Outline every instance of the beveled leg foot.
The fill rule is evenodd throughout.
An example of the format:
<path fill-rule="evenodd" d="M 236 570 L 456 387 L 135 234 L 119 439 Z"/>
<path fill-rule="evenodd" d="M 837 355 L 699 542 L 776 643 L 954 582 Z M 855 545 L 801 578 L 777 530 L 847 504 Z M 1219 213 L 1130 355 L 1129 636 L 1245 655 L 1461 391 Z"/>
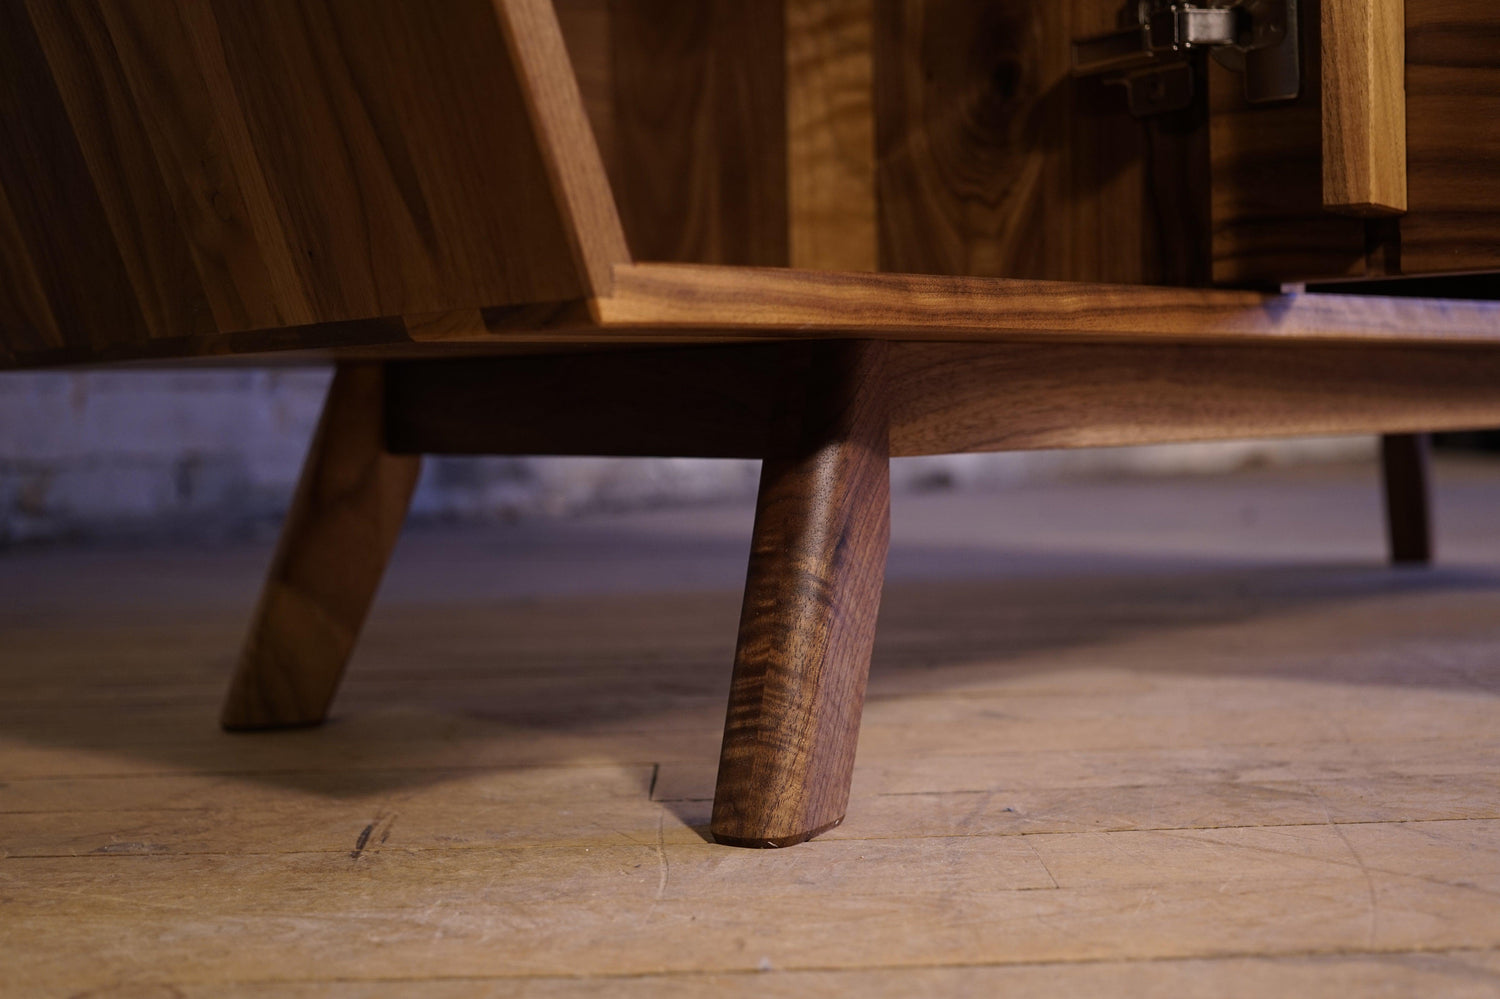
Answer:
<path fill-rule="evenodd" d="M 889 539 L 889 444 L 883 344 L 842 342 L 789 349 L 782 401 L 761 476 L 752 548 L 711 825 L 712 834 L 719 843 L 750 847 L 782 847 L 800 843 L 839 824 L 845 815 Z"/>
<path fill-rule="evenodd" d="M 1383 481 L 1390 559 L 1396 565 L 1427 565 L 1432 558 L 1429 470 L 1430 436 L 1423 434 L 1386 435 L 1381 438 Z"/>
<path fill-rule="evenodd" d="M 383 368 L 377 364 L 342 364 L 336 373 L 221 715 L 222 726 L 233 731 L 316 725 L 325 717 L 397 539 L 419 473 L 420 459 L 385 452 Z"/>

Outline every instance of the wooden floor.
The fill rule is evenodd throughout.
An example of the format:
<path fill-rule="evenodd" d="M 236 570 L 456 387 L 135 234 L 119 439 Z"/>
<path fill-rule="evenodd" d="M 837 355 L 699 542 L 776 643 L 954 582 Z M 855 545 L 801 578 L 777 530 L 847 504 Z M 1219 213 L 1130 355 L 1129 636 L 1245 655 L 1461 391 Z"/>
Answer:
<path fill-rule="evenodd" d="M 223 735 L 214 722 L 267 546 L 8 552 L 0 569 L 0 994 L 178 996 L 1122 996 L 1500 996 L 1500 463 L 1439 464 L 1440 569 L 1385 569 L 1374 466 L 1246 473 L 1224 478 L 1026 488 L 984 495 L 935 492 L 897 500 L 892 566 L 848 822 L 818 841 L 783 851 L 744 851 L 704 841 L 750 521 L 746 507 L 409 532 L 329 726 L 283 734 Z"/>

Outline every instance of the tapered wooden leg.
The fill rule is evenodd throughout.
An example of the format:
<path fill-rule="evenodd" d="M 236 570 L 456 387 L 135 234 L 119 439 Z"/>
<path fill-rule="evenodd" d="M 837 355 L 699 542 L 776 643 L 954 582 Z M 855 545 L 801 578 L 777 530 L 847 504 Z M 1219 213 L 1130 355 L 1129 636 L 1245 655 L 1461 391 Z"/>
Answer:
<path fill-rule="evenodd" d="M 778 419 L 761 476 L 752 548 L 711 825 L 716 841 L 737 846 L 780 847 L 802 842 L 840 823 L 845 815 L 889 539 L 889 445 L 883 344 L 848 342 L 789 349 Z"/>
<path fill-rule="evenodd" d="M 384 370 L 380 364 L 341 364 L 336 371 L 221 717 L 224 728 L 235 730 L 275 728 L 320 723 L 325 717 L 397 539 L 419 473 L 420 457 L 390 455 L 384 448 Z"/>
<path fill-rule="evenodd" d="M 1384 435 L 1381 440 L 1384 490 L 1390 557 L 1395 564 L 1416 565 L 1429 563 L 1432 556 L 1429 474 L 1430 436 L 1423 434 Z"/>

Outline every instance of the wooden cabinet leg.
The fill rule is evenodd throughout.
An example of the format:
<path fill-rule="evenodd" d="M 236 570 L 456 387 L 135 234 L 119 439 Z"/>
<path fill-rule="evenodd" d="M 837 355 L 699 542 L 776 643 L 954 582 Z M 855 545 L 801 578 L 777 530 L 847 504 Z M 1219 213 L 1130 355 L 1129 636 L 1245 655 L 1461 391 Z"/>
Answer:
<path fill-rule="evenodd" d="M 1384 490 L 1390 557 L 1395 564 L 1426 564 L 1431 561 L 1432 549 L 1428 461 L 1431 437 L 1424 434 L 1384 435 L 1381 440 Z"/>
<path fill-rule="evenodd" d="M 890 531 L 888 417 L 884 345 L 864 342 L 840 342 L 788 349 L 782 396 L 761 476 L 752 547 L 711 826 L 716 841 L 736 846 L 781 847 L 802 842 L 840 823 L 845 815 Z"/>
<path fill-rule="evenodd" d="M 397 539 L 419 473 L 420 457 L 390 455 L 384 448 L 384 369 L 380 364 L 341 364 L 336 371 L 220 720 L 231 731 L 317 724 L 325 717 Z"/>

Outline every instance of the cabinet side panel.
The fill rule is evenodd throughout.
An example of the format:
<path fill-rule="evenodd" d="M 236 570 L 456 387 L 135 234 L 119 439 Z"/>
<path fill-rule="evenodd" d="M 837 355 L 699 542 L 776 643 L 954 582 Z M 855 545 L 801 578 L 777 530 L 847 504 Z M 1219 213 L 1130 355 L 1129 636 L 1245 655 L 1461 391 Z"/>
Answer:
<path fill-rule="evenodd" d="M 149 330 L 84 155 L 70 124 L 67 110 L 25 6 L 12 2 L 0 4 L 0 185 L 0 227 L 1 255 L 13 270 L 0 285 L 0 339 L 13 355 L 51 347 L 87 348 L 149 338 Z"/>
<path fill-rule="evenodd" d="M 550 2 L 546 0 L 256 0 L 18 0 L 0 5 L 0 252 L 9 275 L 0 284 L 0 329 L 10 354 L 73 359 L 196 353 L 195 343 L 242 332 L 590 297 L 627 255 Z"/>

